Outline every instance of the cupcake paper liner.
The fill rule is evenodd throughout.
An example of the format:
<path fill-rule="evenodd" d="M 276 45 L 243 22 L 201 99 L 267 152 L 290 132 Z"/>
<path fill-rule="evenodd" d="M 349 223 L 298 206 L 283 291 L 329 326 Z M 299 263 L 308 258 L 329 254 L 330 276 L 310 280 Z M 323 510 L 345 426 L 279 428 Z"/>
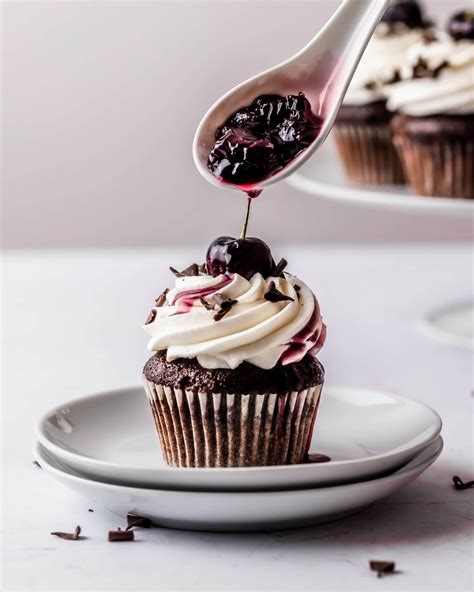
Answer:
<path fill-rule="evenodd" d="M 395 135 L 394 142 L 398 151 L 409 183 L 415 193 L 424 196 L 433 196 L 474 199 L 474 140 L 448 140 L 428 142 L 418 142 L 405 135 Z"/>
<path fill-rule="evenodd" d="M 295 464 L 302 461 L 310 445 L 322 384 L 300 391 L 295 391 L 285 395 L 277 394 L 228 394 L 199 392 L 192 390 L 182 390 L 156 384 L 143 377 L 146 392 L 152 411 L 164 458 L 169 465 L 179 467 L 237 467 L 288 464 Z"/>
<path fill-rule="evenodd" d="M 398 154 L 393 144 L 391 131 L 388 123 L 374 125 L 351 123 L 337 123 L 334 127 L 334 135 L 336 144 L 347 175 L 349 179 L 358 183 L 370 185 L 389 184 L 404 184 L 404 172 Z"/>

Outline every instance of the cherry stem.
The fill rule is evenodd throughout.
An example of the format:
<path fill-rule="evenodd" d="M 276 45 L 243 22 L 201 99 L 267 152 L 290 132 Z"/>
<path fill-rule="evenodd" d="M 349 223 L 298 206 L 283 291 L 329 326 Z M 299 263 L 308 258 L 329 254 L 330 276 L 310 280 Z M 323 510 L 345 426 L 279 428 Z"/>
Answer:
<path fill-rule="evenodd" d="M 241 239 L 245 239 L 246 238 L 247 230 L 249 219 L 252 198 L 249 197 L 247 203 L 247 207 L 246 214 L 241 234 Z"/>

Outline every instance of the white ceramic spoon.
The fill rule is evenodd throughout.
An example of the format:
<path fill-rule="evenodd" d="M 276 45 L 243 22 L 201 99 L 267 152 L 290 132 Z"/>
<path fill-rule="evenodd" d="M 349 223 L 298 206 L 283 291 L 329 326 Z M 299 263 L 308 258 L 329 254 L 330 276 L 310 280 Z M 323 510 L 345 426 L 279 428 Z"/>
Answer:
<path fill-rule="evenodd" d="M 235 111 L 250 104 L 257 96 L 264 94 L 276 94 L 283 95 L 304 93 L 310 102 L 314 113 L 323 118 L 323 125 L 319 134 L 310 146 L 280 171 L 266 179 L 255 184 L 252 188 L 261 189 L 277 182 L 288 176 L 306 161 L 324 141 L 332 126 L 350 81 L 369 40 L 390 0 L 345 0 L 330 20 L 312 40 L 309 44 L 298 53 L 284 62 L 240 84 L 221 97 L 208 111 L 197 128 L 193 145 L 193 155 L 197 168 L 205 178 L 213 184 L 232 189 L 238 189 L 237 185 L 221 183 L 208 169 L 207 160 L 210 151 L 214 144 L 216 129 Z"/>

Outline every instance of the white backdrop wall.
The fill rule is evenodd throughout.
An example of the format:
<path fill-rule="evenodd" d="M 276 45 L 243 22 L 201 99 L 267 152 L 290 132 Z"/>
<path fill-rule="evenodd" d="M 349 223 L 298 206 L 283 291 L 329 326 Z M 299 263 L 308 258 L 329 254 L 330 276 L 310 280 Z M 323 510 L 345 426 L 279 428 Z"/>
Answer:
<path fill-rule="evenodd" d="M 198 175 L 191 158 L 191 142 L 198 121 L 213 101 L 238 82 L 288 56 L 305 44 L 334 11 L 338 0 L 265 0 L 61 1 L 7 2 L 2 5 L 2 239 L 5 247 L 110 246 L 149 245 L 207 241 L 217 235 L 238 233 L 244 210 L 244 197 L 211 186 Z M 265 193 L 254 205 L 250 233 L 281 242 L 336 241 L 395 241 L 470 238 L 470 223 L 369 211 L 318 200 L 282 185 Z M 425 2 L 432 14 L 442 20 L 463 2 L 449 0 Z"/>

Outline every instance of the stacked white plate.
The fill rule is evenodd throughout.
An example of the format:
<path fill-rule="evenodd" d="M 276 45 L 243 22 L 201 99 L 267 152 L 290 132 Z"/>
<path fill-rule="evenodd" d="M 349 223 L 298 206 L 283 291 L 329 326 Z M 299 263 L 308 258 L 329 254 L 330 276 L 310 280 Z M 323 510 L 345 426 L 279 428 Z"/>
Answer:
<path fill-rule="evenodd" d="M 156 525 L 197 530 L 242 531 L 287 528 L 325 522 L 354 513 L 407 485 L 434 462 L 442 451 L 441 420 L 428 406 L 392 394 L 351 388 L 324 388 L 310 452 L 328 457 L 327 461 L 287 466 L 201 469 L 167 467 L 162 458 L 155 429 L 143 388 L 135 387 L 89 396 L 71 401 L 49 412 L 39 423 L 34 453 L 39 464 L 56 479 L 95 503 L 121 515 L 132 513 L 151 518 Z"/>
<path fill-rule="evenodd" d="M 407 185 L 383 185 L 367 186 L 351 183 L 345 174 L 335 144 L 330 137 L 318 151 L 318 158 L 309 159 L 305 164 L 286 179 L 287 183 L 297 189 L 319 198 L 340 201 L 344 203 L 367 208 L 391 211 L 404 212 L 411 215 L 441 216 L 445 218 L 472 220 L 474 213 L 474 203 L 471 199 L 451 198 L 436 196 L 418 196 L 413 194 Z"/>

